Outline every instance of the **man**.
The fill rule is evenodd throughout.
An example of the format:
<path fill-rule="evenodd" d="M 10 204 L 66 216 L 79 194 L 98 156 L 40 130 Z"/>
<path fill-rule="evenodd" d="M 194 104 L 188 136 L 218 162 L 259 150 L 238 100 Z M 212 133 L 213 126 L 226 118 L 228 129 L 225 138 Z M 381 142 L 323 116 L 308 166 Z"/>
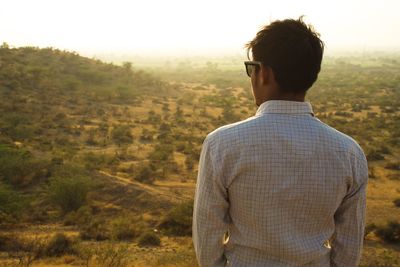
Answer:
<path fill-rule="evenodd" d="M 363 240 L 365 209 L 365 197 L 368 172 L 366 158 L 361 148 L 353 139 L 328 126 L 315 118 L 310 104 L 304 101 L 306 92 L 316 80 L 320 69 L 324 46 L 317 33 L 300 19 L 276 21 L 264 27 L 246 47 L 255 60 L 245 62 L 247 73 L 250 77 L 255 103 L 259 106 L 255 116 L 243 121 L 222 127 L 209 134 L 204 142 L 200 160 L 194 207 L 193 228 L 193 241 L 200 267 L 230 266 L 234 267 L 327 266 L 358 266 Z"/>

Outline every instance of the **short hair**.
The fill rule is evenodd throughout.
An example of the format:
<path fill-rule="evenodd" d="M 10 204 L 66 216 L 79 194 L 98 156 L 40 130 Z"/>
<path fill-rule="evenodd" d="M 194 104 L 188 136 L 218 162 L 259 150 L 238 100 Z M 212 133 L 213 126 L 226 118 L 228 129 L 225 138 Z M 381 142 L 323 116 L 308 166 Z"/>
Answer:
<path fill-rule="evenodd" d="M 324 48 L 324 42 L 319 38 L 320 34 L 315 31 L 312 25 L 306 25 L 303 21 L 303 15 L 298 20 L 293 19 L 277 20 L 265 26 L 258 32 L 253 40 L 246 44 L 248 56 L 251 49 L 253 60 L 259 61 L 265 66 L 271 67 L 280 90 L 293 93 L 305 93 L 313 84 L 316 81 L 321 68 L 321 64 Z"/>

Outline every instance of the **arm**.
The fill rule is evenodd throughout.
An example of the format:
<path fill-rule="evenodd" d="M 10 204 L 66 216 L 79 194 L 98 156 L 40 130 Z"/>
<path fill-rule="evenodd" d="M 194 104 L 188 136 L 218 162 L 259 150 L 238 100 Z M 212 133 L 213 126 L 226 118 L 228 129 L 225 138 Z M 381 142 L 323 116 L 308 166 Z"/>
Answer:
<path fill-rule="evenodd" d="M 331 255 L 331 266 L 336 267 L 347 267 L 358 266 L 361 254 L 363 244 L 365 221 L 366 195 L 366 188 L 368 176 L 368 172 L 367 163 L 365 159 L 357 161 L 355 168 L 355 174 L 353 187 L 345 198 L 336 212 L 334 216 L 335 224 L 335 233 L 333 237 Z"/>
<path fill-rule="evenodd" d="M 228 212 L 229 204 L 227 191 L 223 185 L 221 178 L 217 173 L 215 166 L 218 166 L 212 157 L 212 148 L 208 137 L 204 142 L 200 158 L 196 190 L 194 202 L 193 227 L 193 238 L 194 246 L 198 262 L 201 267 L 222 267 L 226 265 L 226 260 L 224 253 L 223 237 L 228 229 L 229 220 L 228 219 Z"/>

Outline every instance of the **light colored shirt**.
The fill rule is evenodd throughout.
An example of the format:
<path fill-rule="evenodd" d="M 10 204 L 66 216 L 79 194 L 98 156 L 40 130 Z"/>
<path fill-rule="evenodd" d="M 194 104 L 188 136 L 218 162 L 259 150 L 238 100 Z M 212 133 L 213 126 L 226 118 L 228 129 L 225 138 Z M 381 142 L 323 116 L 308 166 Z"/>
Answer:
<path fill-rule="evenodd" d="M 282 101 L 273 100 L 265 102 L 260 106 L 255 116 L 240 122 L 221 127 L 208 135 L 205 139 L 201 153 L 194 204 L 193 225 L 193 240 L 198 262 L 201 267 L 249 267 L 312 266 L 341 266 L 350 267 L 358 265 L 363 243 L 366 186 L 368 175 L 367 161 L 361 148 L 353 139 L 323 123 L 314 116 L 311 105 L 306 102 Z"/>

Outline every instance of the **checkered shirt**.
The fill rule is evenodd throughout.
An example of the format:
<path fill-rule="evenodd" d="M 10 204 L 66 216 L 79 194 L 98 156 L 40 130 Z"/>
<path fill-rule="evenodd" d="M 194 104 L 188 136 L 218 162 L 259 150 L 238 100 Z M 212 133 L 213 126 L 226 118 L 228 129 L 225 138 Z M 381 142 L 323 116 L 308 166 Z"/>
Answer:
<path fill-rule="evenodd" d="M 365 200 L 368 171 L 366 158 L 360 146 L 350 137 L 330 127 L 314 117 L 311 105 L 307 102 L 273 100 L 262 103 L 257 111 L 256 115 L 240 122 L 224 126 L 208 134 L 203 144 L 200 160 L 194 204 L 193 225 L 193 240 L 198 262 L 201 267 L 230 267 L 337 266 L 350 267 L 358 265 L 362 248 L 365 219 Z"/>

